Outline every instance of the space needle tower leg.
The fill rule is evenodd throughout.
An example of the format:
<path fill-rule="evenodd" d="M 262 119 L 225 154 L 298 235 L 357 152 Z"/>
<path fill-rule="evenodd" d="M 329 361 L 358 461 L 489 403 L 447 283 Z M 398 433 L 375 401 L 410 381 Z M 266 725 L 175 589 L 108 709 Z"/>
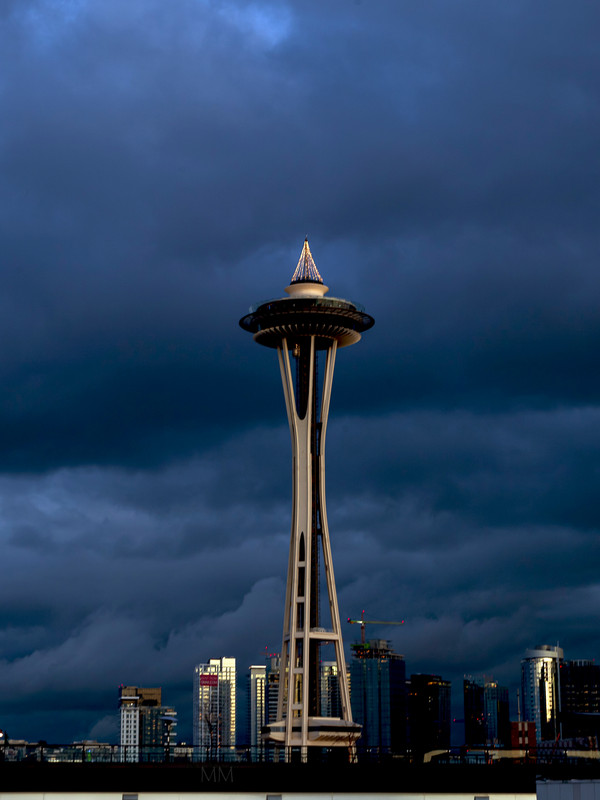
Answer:
<path fill-rule="evenodd" d="M 326 511 L 325 492 L 325 439 L 337 349 L 360 341 L 360 333 L 372 326 L 374 320 L 349 301 L 323 297 L 329 289 L 324 286 L 305 241 L 302 255 L 287 292 L 289 297 L 260 305 L 240 321 L 241 327 L 252 332 L 256 341 L 277 350 L 291 437 L 293 464 L 293 496 L 291 530 L 281 655 L 277 720 L 263 730 L 264 739 L 284 746 L 286 760 L 294 749 L 299 749 L 301 760 L 306 760 L 308 747 L 352 746 L 360 734 L 360 726 L 352 721 L 350 702 Z M 340 716 L 324 716 L 321 706 L 321 647 L 332 644 L 335 655 L 334 668 L 337 675 Z M 321 587 L 327 592 L 328 628 L 323 625 Z M 320 382 L 318 354 L 326 356 Z"/>

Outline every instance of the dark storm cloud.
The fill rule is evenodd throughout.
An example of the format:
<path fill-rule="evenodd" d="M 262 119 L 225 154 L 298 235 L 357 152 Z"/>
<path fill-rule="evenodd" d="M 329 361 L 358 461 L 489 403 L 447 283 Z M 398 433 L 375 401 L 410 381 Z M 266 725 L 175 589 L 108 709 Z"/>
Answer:
<path fill-rule="evenodd" d="M 269 506 L 261 513 L 247 496 L 242 508 L 233 492 L 229 508 L 214 504 L 211 495 L 220 454 L 211 454 L 204 463 L 193 463 L 159 473 L 111 473 L 104 470 L 64 470 L 39 479 L 11 478 L 3 483 L 3 556 L 0 585 L 2 620 L 0 671 L 5 679 L 0 701 L 7 721 L 33 737 L 42 733 L 35 726 L 47 724 L 40 715 L 45 708 L 55 711 L 54 727 L 45 738 L 84 737 L 115 704 L 116 687 L 121 683 L 164 684 L 180 702 L 183 731 L 191 727 L 189 691 L 193 666 L 213 653 L 227 651 L 241 659 L 240 669 L 260 657 L 265 646 L 276 650 L 279 631 L 287 537 L 280 532 L 289 522 L 280 508 Z M 79 709 L 77 719 L 65 718 L 67 709 Z"/>
<path fill-rule="evenodd" d="M 14 11 L 4 100 L 14 119 L 5 145 L 5 196 L 10 198 L 7 237 L 17 296 L 25 295 L 29 308 L 20 308 L 18 329 L 11 328 L 18 363 L 42 357 L 33 384 L 15 375 L 15 394 L 22 394 L 25 411 L 42 395 L 51 417 L 32 423 L 37 441 L 56 419 L 57 441 L 48 441 L 45 460 L 69 432 L 60 411 L 75 422 L 71 459 L 88 458 L 101 439 L 109 460 L 141 447 L 143 460 L 155 455 L 149 442 L 161 416 L 153 402 L 160 384 L 173 388 L 165 398 L 179 425 L 194 428 L 194 407 L 205 412 L 215 426 L 219 410 L 211 405 L 212 393 L 202 392 L 202 373 L 223 359 L 223 341 L 231 341 L 230 309 L 223 303 L 239 276 L 234 266 L 267 239 L 281 239 L 290 231 L 290 215 L 339 239 L 392 236 L 390 254 L 397 265 L 417 232 L 442 229 L 446 251 L 414 253 L 428 296 L 418 298 L 437 307 L 453 288 L 457 268 L 468 271 L 456 290 L 447 325 L 462 315 L 472 294 L 491 291 L 489 272 L 506 275 L 502 295 L 511 302 L 519 266 L 512 263 L 519 233 L 530 238 L 533 219 L 539 230 L 552 232 L 559 214 L 564 236 L 567 210 L 578 220 L 590 213 L 589 192 L 549 191 L 544 182 L 559 171 L 573 191 L 581 177 L 594 187 L 593 124 L 581 125 L 571 108 L 555 101 L 571 91 L 580 97 L 579 114 L 593 123 L 588 59 L 593 56 L 584 45 L 577 48 L 582 69 L 553 67 L 564 28 L 555 6 L 545 10 L 544 29 L 548 40 L 538 54 L 531 48 L 532 21 L 512 9 L 491 19 L 467 3 L 451 11 L 436 7 L 440 19 L 433 27 L 415 4 L 399 17 L 391 6 L 340 8 L 324 18 L 322 10 L 266 7 L 262 15 L 230 7 L 227 14 L 207 2 L 166 10 L 152 2 L 125 12 L 112 3 L 30 6 L 28 13 Z M 389 278 L 389 263 L 371 249 L 368 272 Z M 83 365 L 90 365 L 90 348 L 95 346 L 97 361 L 87 369 L 98 375 L 99 359 L 104 373 L 99 392 Z M 550 140 L 548 153 L 520 132 L 540 132 Z M 505 221 L 512 225 L 528 212 L 525 232 L 519 225 L 505 244 Z M 109 418 L 124 419 L 124 430 L 106 438 Z M 79 421 L 75 405 L 98 419 L 96 429 Z M 63 369 L 44 369 L 49 346 Z M 427 391 L 427 376 L 410 375 L 410 383 Z M 213 355 L 193 368 L 208 341 Z M 564 159 L 565 127 L 574 158 Z M 148 343 L 148 328 L 168 327 Z M 99 405 L 114 397 L 120 413 Z M 477 319 L 464 337 L 479 337 Z M 476 228 L 471 248 L 463 227 Z M 219 291 L 205 295 L 224 272 Z M 344 257 L 343 264 L 352 274 L 357 266 Z M 506 248 L 506 259 L 487 251 Z M 430 351 L 418 354 L 425 363 L 435 355 Z M 239 292 L 240 307 L 251 294 Z M 205 277 L 192 284 L 191 272 Z"/>
<path fill-rule="evenodd" d="M 372 420 L 354 418 L 344 419 L 330 431 L 330 490 L 344 493 L 344 502 L 331 512 L 345 516 L 345 501 L 383 491 L 387 494 L 407 493 L 440 511 L 458 511 L 481 525 L 491 519 L 501 524 L 522 522 L 567 524 L 593 531 L 600 527 L 594 500 L 598 476 L 597 454 L 600 447 L 597 407 L 550 411 L 524 411 L 507 414 L 438 413 L 424 412 L 400 414 Z M 354 453 L 360 454 L 360 469 L 349 475 L 342 469 Z M 384 522 L 388 509 L 384 505 L 379 512 Z M 388 515 L 393 520 L 399 512 L 395 510 Z M 355 509 L 350 516 L 357 520 Z"/>
<path fill-rule="evenodd" d="M 358 299 L 377 320 L 360 345 L 339 353 L 328 442 L 328 505 L 342 615 L 407 620 L 402 628 L 376 629 L 406 654 L 408 671 L 438 671 L 452 678 L 483 670 L 515 686 L 521 652 L 538 641 L 561 641 L 570 656 L 596 657 L 599 650 L 597 560 L 599 278 L 598 273 L 598 55 L 593 4 L 491 2 L 247 3 L 67 0 L 4 3 L 0 12 L 1 109 L 0 180 L 0 470 L 0 727 L 33 738 L 117 737 L 114 700 L 118 683 L 161 684 L 189 734 L 193 664 L 214 656 L 237 655 L 241 671 L 279 643 L 290 504 L 289 437 L 274 353 L 257 347 L 236 325 L 250 303 L 282 294 L 308 232 L 318 267 L 333 295 Z"/>

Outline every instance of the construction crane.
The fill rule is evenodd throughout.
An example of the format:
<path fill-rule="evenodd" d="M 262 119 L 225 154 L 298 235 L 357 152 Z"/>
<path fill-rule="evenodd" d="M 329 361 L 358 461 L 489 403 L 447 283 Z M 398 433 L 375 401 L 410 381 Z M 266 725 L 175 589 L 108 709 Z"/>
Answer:
<path fill-rule="evenodd" d="M 364 620 L 365 610 L 363 610 L 361 614 L 361 619 L 354 619 L 348 618 L 347 622 L 351 624 L 359 624 L 361 627 L 361 644 L 364 645 L 365 643 L 365 625 L 368 624 L 391 625 L 403 625 L 406 620 L 396 621 L 368 620 Z"/>

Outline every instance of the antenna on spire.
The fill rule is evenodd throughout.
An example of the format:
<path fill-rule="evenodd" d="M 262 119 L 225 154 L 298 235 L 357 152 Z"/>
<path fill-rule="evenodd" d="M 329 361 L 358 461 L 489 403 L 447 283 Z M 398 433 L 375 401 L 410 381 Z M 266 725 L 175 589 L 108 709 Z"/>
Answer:
<path fill-rule="evenodd" d="M 310 250 L 307 236 L 304 242 L 303 249 L 297 266 L 290 283 L 310 282 L 323 284 L 323 280 L 316 266 Z"/>

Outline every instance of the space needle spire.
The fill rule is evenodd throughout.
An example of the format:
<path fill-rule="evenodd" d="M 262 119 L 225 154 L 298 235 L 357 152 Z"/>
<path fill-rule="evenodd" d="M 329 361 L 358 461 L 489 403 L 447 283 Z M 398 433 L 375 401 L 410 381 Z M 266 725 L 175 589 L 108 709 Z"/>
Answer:
<path fill-rule="evenodd" d="M 293 495 L 291 532 L 281 654 L 277 720 L 265 728 L 263 737 L 286 748 L 286 759 L 294 748 L 299 748 L 304 761 L 308 747 L 353 746 L 362 727 L 352 721 L 344 652 L 335 584 L 325 500 L 325 439 L 337 349 L 359 342 L 362 333 L 371 327 L 375 321 L 356 304 L 346 300 L 325 296 L 328 290 L 316 266 L 306 239 L 299 261 L 286 292 L 288 296 L 252 307 L 239 326 L 252 333 L 257 343 L 277 350 L 292 443 Z M 337 677 L 338 716 L 327 715 L 322 707 L 321 666 L 324 651 L 334 651 L 332 674 Z"/>
<path fill-rule="evenodd" d="M 308 238 L 306 238 L 304 244 L 302 252 L 295 271 L 291 280 L 291 284 L 302 282 L 314 282 L 322 284 L 323 281 L 313 259 L 308 242 Z"/>

